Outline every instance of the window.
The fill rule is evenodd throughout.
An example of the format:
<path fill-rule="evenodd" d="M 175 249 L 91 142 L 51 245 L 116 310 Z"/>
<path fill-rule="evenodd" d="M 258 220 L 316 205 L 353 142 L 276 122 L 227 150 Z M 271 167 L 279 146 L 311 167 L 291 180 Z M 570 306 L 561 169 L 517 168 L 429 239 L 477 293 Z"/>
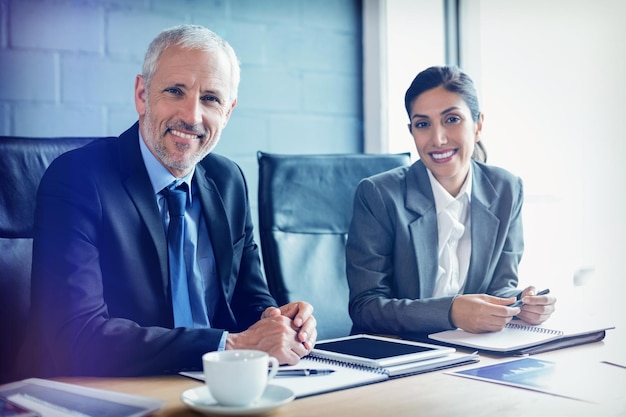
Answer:
<path fill-rule="evenodd" d="M 547 282 L 551 286 L 571 283 L 573 277 L 590 269 L 605 288 L 624 288 L 622 252 L 626 249 L 626 218 L 623 214 L 623 201 L 626 146 L 623 127 L 626 86 L 626 51 L 621 44 L 626 35 L 622 17 L 626 14 L 626 3 L 619 0 L 574 1 L 570 0 L 519 0 L 503 2 L 498 0 L 462 1 L 461 18 L 461 65 L 478 81 L 485 118 L 484 133 L 490 163 L 502 166 L 521 176 L 525 183 L 524 221 L 526 248 L 520 271 L 522 280 Z"/>
<path fill-rule="evenodd" d="M 626 26 L 622 21 L 626 11 L 626 2 L 619 0 L 508 0 L 458 0 L 460 25 L 460 65 L 476 82 L 485 116 L 484 139 L 491 164 L 502 166 L 522 177 L 525 183 L 524 219 L 526 250 L 520 268 L 521 285 L 528 283 L 556 287 L 571 287 L 573 276 L 592 270 L 595 282 L 607 288 L 626 289 L 621 278 L 626 275 L 622 258 L 626 245 L 626 217 L 623 213 L 626 142 L 622 125 L 626 93 L 626 49 L 621 44 L 626 38 Z M 444 15 L 445 0 L 364 0 L 366 152 L 388 152 L 413 151 L 414 147 L 406 127 L 408 122 L 403 105 L 403 93 L 417 72 L 429 66 L 446 63 Z M 377 17 L 377 31 L 374 37 L 366 19 Z M 367 61 L 372 39 L 376 39 L 376 57 Z M 381 99 L 367 95 L 376 90 Z"/>

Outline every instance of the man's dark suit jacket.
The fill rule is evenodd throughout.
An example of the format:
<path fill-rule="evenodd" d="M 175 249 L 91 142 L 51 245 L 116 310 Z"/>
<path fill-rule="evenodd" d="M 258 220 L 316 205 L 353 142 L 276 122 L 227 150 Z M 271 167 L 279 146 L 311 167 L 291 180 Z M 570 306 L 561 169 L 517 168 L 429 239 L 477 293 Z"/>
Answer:
<path fill-rule="evenodd" d="M 197 165 L 193 181 L 199 191 L 202 208 L 215 254 L 221 292 L 215 316 L 210 318 L 214 329 L 173 329 L 173 316 L 169 285 L 166 236 L 149 177 L 140 152 L 137 123 L 118 138 L 98 140 L 82 148 L 66 153 L 53 162 L 43 177 L 38 191 L 33 252 L 32 295 L 32 321 L 23 355 L 27 366 L 21 368 L 25 375 L 134 375 L 171 373 L 186 369 L 201 369 L 201 354 L 217 349 L 222 330 L 241 331 L 257 321 L 265 308 L 277 305 L 268 290 L 261 268 L 257 246 L 254 241 L 247 188 L 243 174 L 236 163 L 212 153 Z"/>

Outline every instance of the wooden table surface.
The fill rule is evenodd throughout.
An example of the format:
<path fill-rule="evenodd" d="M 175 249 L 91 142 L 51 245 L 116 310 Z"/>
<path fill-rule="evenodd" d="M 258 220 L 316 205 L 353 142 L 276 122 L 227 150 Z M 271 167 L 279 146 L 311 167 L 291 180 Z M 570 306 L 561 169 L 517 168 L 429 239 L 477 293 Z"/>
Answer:
<path fill-rule="evenodd" d="M 600 402 L 595 403 L 566 398 L 539 392 L 448 375 L 443 370 L 386 381 L 379 383 L 295 400 L 269 413 L 272 417 L 357 417 L 378 416 L 391 417 L 428 415 L 445 417 L 460 416 L 591 416 L 595 417 L 614 416 L 626 416 L 626 368 L 605 364 L 600 361 L 626 358 L 626 339 L 623 332 L 616 330 L 608 331 L 604 341 L 536 355 L 537 358 L 572 364 L 580 369 L 580 383 L 587 387 Z M 59 380 L 80 385 L 106 389 L 161 399 L 165 402 L 164 408 L 155 415 L 160 417 L 183 416 L 195 416 L 200 415 L 181 402 L 180 397 L 185 390 L 202 386 L 201 382 L 178 376 L 161 376 L 136 378 L 64 378 Z M 584 378 L 586 365 L 609 367 L 610 377 L 595 381 Z M 509 359 L 482 354 L 479 366 Z M 473 364 L 453 369 L 462 369 L 478 365 Z"/>

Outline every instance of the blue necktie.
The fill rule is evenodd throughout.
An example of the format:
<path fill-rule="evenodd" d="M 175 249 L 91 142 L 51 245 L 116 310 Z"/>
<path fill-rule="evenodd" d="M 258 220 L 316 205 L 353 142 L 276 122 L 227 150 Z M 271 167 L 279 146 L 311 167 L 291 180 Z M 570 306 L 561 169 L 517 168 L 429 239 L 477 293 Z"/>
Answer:
<path fill-rule="evenodd" d="M 168 258 L 175 327 L 193 327 L 193 321 L 190 302 L 187 278 L 187 272 L 183 249 L 184 245 L 185 224 L 184 218 L 187 196 L 187 184 L 183 183 L 177 187 L 172 185 L 163 190 L 167 201 L 170 218 L 167 235 L 168 243 Z"/>

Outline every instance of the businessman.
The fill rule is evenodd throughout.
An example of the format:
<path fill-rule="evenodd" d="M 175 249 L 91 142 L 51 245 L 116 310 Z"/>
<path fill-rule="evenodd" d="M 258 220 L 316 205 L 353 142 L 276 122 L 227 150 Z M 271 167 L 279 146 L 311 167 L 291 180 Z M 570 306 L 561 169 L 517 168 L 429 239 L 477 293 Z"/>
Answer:
<path fill-rule="evenodd" d="M 22 374 L 41 376 L 76 375 L 114 376 L 164 374 L 201 368 L 201 357 L 204 352 L 223 349 L 262 349 L 283 363 L 294 364 L 313 349 L 317 334 L 312 305 L 295 301 L 279 308 L 270 294 L 260 266 L 258 248 L 255 244 L 246 181 L 239 167 L 229 159 L 212 153 L 235 107 L 240 74 L 238 59 L 228 43 L 205 27 L 186 25 L 165 30 L 152 41 L 146 54 L 142 74 L 136 77 L 134 98 L 139 121 L 117 138 L 98 140 L 78 150 L 68 152 L 53 162 L 43 177 L 37 196 L 32 279 L 32 317 L 20 367 Z M 182 212 L 174 212 L 178 195 Z"/>

